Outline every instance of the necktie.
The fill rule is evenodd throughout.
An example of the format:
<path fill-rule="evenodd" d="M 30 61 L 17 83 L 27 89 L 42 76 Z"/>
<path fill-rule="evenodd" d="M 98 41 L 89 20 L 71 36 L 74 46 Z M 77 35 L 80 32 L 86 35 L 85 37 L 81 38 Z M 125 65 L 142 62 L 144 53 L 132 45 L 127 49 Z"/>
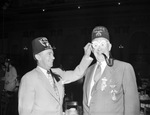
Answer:
<path fill-rule="evenodd" d="M 49 71 L 47 71 L 48 75 L 48 78 L 51 85 L 56 93 L 57 96 L 59 96 L 59 94 L 55 81 L 53 77 Z"/>
<path fill-rule="evenodd" d="M 48 79 L 52 87 L 54 87 L 54 81 L 49 71 L 47 71 L 48 77 Z"/>
<path fill-rule="evenodd" d="M 94 83 L 96 83 L 99 79 L 101 76 L 101 64 L 98 64 L 97 67 L 94 77 Z"/>

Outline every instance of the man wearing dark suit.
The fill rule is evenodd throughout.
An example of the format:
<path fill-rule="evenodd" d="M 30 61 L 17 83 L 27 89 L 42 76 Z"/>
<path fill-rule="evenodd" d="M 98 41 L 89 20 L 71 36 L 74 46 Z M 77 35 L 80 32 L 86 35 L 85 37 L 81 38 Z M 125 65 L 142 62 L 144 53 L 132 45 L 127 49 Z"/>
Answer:
<path fill-rule="evenodd" d="M 85 54 L 82 59 L 80 63 L 74 70 L 70 71 L 62 71 L 61 69 L 57 68 L 51 68 L 53 65 L 54 55 L 53 50 L 46 37 L 38 37 L 32 41 L 33 55 L 37 62 L 37 67 L 24 75 L 21 80 L 20 86 L 19 89 L 19 106 L 18 104 L 19 115 L 61 115 L 63 114 L 62 110 L 62 106 L 64 94 L 64 84 L 70 83 L 79 79 L 83 76 L 85 71 L 92 61 L 92 57 L 89 57 L 91 52 L 91 45 L 89 42 L 84 48 Z"/>
<path fill-rule="evenodd" d="M 110 56 L 111 45 L 109 39 L 109 34 L 107 28 L 102 26 L 98 26 L 93 29 L 92 34 L 92 50 L 96 59 L 97 62 L 89 67 L 86 72 L 84 84 L 83 89 L 83 107 L 84 115 L 139 115 L 139 98 L 134 70 L 131 64 L 121 61 L 112 59 Z"/>

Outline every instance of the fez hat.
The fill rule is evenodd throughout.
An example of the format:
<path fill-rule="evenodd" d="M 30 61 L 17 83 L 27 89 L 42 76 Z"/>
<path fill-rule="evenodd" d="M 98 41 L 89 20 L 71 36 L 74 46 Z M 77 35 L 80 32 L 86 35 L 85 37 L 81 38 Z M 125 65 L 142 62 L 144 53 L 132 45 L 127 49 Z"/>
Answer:
<path fill-rule="evenodd" d="M 109 39 L 109 33 L 106 27 L 102 26 L 97 26 L 93 29 L 92 34 L 92 40 L 96 39 L 94 38 L 98 38 L 102 37 L 107 39 L 108 41 Z"/>
<path fill-rule="evenodd" d="M 32 42 L 32 43 L 33 57 L 36 53 L 37 54 L 43 51 L 48 49 L 52 49 L 52 48 L 49 42 L 48 43 L 48 39 L 45 37 L 37 37 L 39 38 L 35 38 Z"/>

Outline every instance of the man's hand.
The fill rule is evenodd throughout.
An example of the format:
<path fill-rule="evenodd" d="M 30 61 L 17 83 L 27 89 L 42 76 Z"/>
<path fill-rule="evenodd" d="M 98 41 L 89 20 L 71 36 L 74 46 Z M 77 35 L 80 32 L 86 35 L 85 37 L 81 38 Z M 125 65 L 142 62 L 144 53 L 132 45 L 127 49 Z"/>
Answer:
<path fill-rule="evenodd" d="M 90 57 L 92 46 L 91 48 L 91 43 L 87 43 L 85 47 L 84 46 L 84 50 L 85 56 L 89 56 Z"/>

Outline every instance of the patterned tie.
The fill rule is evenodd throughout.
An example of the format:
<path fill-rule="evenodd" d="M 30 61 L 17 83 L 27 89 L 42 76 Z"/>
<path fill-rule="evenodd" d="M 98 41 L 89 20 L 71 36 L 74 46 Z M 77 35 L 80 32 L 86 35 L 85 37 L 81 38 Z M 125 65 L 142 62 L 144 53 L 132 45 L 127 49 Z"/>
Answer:
<path fill-rule="evenodd" d="M 49 71 L 47 71 L 48 77 L 48 79 L 52 87 L 54 87 L 54 81 Z"/>
<path fill-rule="evenodd" d="M 48 75 L 48 78 L 51 85 L 54 89 L 54 91 L 55 91 L 57 96 L 59 97 L 59 93 L 54 79 L 53 76 L 52 76 L 50 71 L 47 71 Z"/>

